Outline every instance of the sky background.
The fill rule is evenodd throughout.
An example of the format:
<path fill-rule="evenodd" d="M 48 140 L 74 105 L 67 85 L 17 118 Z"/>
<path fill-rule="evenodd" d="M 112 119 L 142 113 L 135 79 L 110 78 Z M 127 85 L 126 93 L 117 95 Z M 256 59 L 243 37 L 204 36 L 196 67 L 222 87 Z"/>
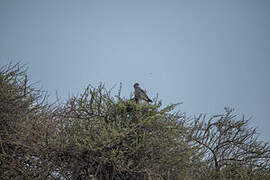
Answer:
<path fill-rule="evenodd" d="M 149 97 L 154 97 L 157 93 L 164 104 L 183 102 L 177 109 L 186 112 L 190 116 L 205 113 L 209 115 L 222 112 L 226 106 L 234 108 L 241 115 L 252 116 L 251 125 L 257 127 L 263 139 L 270 142 L 270 110 L 270 0 L 264 0 L 165 0 L 106 0 L 22 0 L 0 0 L 0 66 L 4 65 L 10 62 L 21 62 L 28 65 L 31 82 L 39 81 L 41 87 L 49 92 L 51 101 L 55 100 L 56 90 L 61 100 L 66 100 L 69 95 L 78 95 L 88 84 L 97 85 L 102 81 L 109 88 L 122 82 L 122 94 L 128 98 L 133 91 L 133 84 L 138 81 L 142 88 L 147 90 Z"/>

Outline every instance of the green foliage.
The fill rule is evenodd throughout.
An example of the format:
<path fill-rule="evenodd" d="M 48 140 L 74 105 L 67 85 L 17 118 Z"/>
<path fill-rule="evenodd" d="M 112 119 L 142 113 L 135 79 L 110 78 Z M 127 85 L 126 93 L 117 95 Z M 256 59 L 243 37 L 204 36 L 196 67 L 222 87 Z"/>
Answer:
<path fill-rule="evenodd" d="M 40 111 L 46 106 L 42 106 L 42 93 L 40 90 L 36 89 L 29 85 L 26 73 L 25 67 L 19 64 L 8 64 L 10 65 L 4 66 L 0 69 L 0 160 L 1 164 L 0 175 L 1 176 L 8 179 L 19 177 L 23 174 L 28 174 L 25 170 L 26 159 L 28 152 L 27 148 L 25 148 L 26 145 L 21 143 L 19 140 L 21 137 L 22 130 L 28 125 L 24 123 L 26 123 L 30 118 L 32 123 L 40 115 Z"/>
<path fill-rule="evenodd" d="M 110 92 L 106 92 L 102 85 L 97 88 L 87 87 L 84 93 L 78 98 L 75 97 L 71 98 L 63 109 L 65 113 L 64 117 L 69 120 L 64 129 L 68 142 L 64 142 L 64 144 L 58 143 L 60 147 L 64 148 L 64 151 L 69 153 L 67 164 L 75 163 L 79 169 L 89 168 L 88 177 L 91 173 L 102 179 L 108 177 L 112 179 L 119 177 L 123 179 L 142 179 L 146 178 L 163 179 L 167 179 L 171 177 L 183 176 L 191 172 L 185 170 L 192 166 L 192 160 L 196 154 L 195 149 L 191 148 L 185 139 L 186 129 L 183 125 L 184 118 L 178 115 L 168 114 L 172 107 L 170 106 L 160 110 L 161 103 L 156 103 L 152 105 L 146 104 L 137 104 L 132 100 L 127 100 L 120 97 L 114 98 L 110 96 Z M 84 159 L 84 163 L 80 166 L 81 159 Z M 75 148 L 76 155 L 73 154 Z M 76 178 L 82 175 L 78 174 Z"/>
<path fill-rule="evenodd" d="M 0 68 L 0 179 L 103 179 L 113 180 L 138 179 L 194 180 L 201 179 L 268 179 L 270 175 L 269 171 L 270 151 L 268 144 L 258 140 L 256 129 L 248 127 L 248 121 L 244 118 L 238 119 L 231 109 L 226 108 L 224 114 L 215 115 L 209 118 L 202 115 L 197 118 L 192 119 L 185 117 L 184 113 L 175 111 L 176 104 L 163 107 L 157 99 L 151 104 L 138 104 L 132 99 L 121 98 L 121 86 L 117 95 L 113 96 L 111 90 L 107 90 L 102 83 L 97 87 L 88 86 L 80 96 L 71 98 L 62 104 L 55 105 L 45 104 L 46 98 L 43 91 L 35 88 L 28 81 L 25 68 L 19 64 L 11 65 Z"/>

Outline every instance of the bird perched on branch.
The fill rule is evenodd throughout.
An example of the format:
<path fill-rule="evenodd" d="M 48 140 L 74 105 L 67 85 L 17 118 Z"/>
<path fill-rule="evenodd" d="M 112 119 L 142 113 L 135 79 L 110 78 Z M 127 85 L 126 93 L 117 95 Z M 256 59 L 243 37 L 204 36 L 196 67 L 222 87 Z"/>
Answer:
<path fill-rule="evenodd" d="M 140 100 L 145 100 L 147 102 L 152 102 L 152 101 L 147 95 L 145 91 L 140 88 L 138 83 L 135 83 L 134 86 L 135 92 L 134 90 L 135 100 L 137 104 Z"/>

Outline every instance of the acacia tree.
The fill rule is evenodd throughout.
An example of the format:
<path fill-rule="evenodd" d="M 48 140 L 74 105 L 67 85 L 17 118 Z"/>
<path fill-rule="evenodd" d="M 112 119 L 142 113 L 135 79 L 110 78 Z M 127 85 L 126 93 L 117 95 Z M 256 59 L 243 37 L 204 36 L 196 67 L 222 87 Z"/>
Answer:
<path fill-rule="evenodd" d="M 102 86 L 95 88 L 89 86 L 80 97 L 73 97 L 63 105 L 58 105 L 54 108 L 41 101 L 42 92 L 29 84 L 24 66 L 13 64 L 2 67 L 0 77 L 0 104 L 1 110 L 0 115 L 1 119 L 0 146 L 1 144 L 0 159 L 1 163 L 0 177 L 4 179 L 89 179 L 94 176 L 100 179 L 174 179 L 195 174 L 188 171 L 198 159 L 196 155 L 196 148 L 190 147 L 184 137 L 186 130 L 183 123 L 184 117 L 177 113 L 170 113 L 175 105 L 160 109 L 161 103 L 156 101 L 154 105 L 142 104 L 137 104 L 131 100 L 124 99 L 119 96 L 114 97 Z"/>
<path fill-rule="evenodd" d="M 156 99 L 153 104 L 137 104 L 131 99 L 122 98 L 120 90 L 116 97 L 102 85 L 96 87 L 88 86 L 80 96 L 70 98 L 67 102 L 54 105 L 43 103 L 46 99 L 43 92 L 29 84 L 24 66 L 11 64 L 0 68 L 0 179 L 94 179 L 104 180 L 137 179 L 221 179 L 266 179 L 270 177 L 269 168 L 269 145 L 258 140 L 256 129 L 248 127 L 248 121 L 244 117 L 239 120 L 232 110 L 227 108 L 224 114 L 212 116 L 208 121 L 206 116 L 201 116 L 190 123 L 181 112 L 174 112 L 175 104 L 162 108 L 161 102 Z"/>
<path fill-rule="evenodd" d="M 28 174 L 27 167 L 28 157 L 29 150 L 28 152 L 27 144 L 20 141 L 19 140 L 21 137 L 23 130 L 27 126 L 30 126 L 25 123 L 30 119 L 33 123 L 37 118 L 46 107 L 43 102 L 44 98 L 42 91 L 33 87 L 33 85 L 29 84 L 26 72 L 25 66 L 18 64 L 9 64 L 0 68 L 0 163 L 0 178 L 11 179 L 22 177 Z"/>
<path fill-rule="evenodd" d="M 229 108 L 225 108 L 225 114 L 216 115 L 212 116 L 209 120 L 206 120 L 206 116 L 200 115 L 192 124 L 190 131 L 190 137 L 194 143 L 202 147 L 201 151 L 205 154 L 204 160 L 208 163 L 210 169 L 214 169 L 219 172 L 223 169 L 226 169 L 226 171 L 233 166 L 243 170 L 243 167 L 249 170 L 249 172 L 256 171 L 269 171 L 270 163 L 270 149 L 269 144 L 258 140 L 258 133 L 256 132 L 256 128 L 252 128 L 248 127 L 249 120 L 243 116 L 240 120 L 237 119 L 237 115 L 234 114 L 234 110 Z"/>
<path fill-rule="evenodd" d="M 79 97 L 72 97 L 62 109 L 58 111 L 58 118 L 64 119 L 62 128 L 59 132 L 58 146 L 53 149 L 51 153 L 57 155 L 53 157 L 60 168 L 58 172 L 63 177 L 75 179 L 83 179 L 87 177 L 94 176 L 100 179 L 175 179 L 196 176 L 196 162 L 198 162 L 197 149 L 190 146 L 185 139 L 186 129 L 184 126 L 184 117 L 178 113 L 169 113 L 175 106 L 175 104 L 159 110 L 161 103 L 156 101 L 153 105 L 143 104 L 137 104 L 132 100 L 122 99 L 119 95 L 115 98 L 111 97 L 110 93 L 102 85 L 96 88 L 88 86 L 83 94 Z"/>
<path fill-rule="evenodd" d="M 42 92 L 29 84 L 24 66 L 10 64 L 10 65 L 2 67 L 0 77 L 1 84 L 0 89 L 1 125 L 0 178 L 5 179 L 88 179 L 95 176 L 99 179 L 179 179 L 179 177 L 195 177 L 199 158 L 197 156 L 197 149 L 190 146 L 185 137 L 187 130 L 184 126 L 184 117 L 179 113 L 170 112 L 176 105 L 161 108 L 161 103 L 156 101 L 153 105 L 143 104 L 137 104 L 132 100 L 120 98 L 120 93 L 115 97 L 102 86 L 96 88 L 90 86 L 78 97 L 72 97 L 65 103 L 53 107 L 41 101 Z M 193 173 L 187 169 L 194 169 Z"/>

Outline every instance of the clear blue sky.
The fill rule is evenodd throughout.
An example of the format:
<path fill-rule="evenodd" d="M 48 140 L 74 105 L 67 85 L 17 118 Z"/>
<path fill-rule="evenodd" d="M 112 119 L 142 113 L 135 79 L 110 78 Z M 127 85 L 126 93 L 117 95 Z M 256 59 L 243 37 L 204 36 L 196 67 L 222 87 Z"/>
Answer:
<path fill-rule="evenodd" d="M 29 73 L 32 81 L 39 81 L 43 88 L 51 94 L 51 99 L 55 99 L 55 91 L 58 91 L 59 97 L 66 100 L 69 94 L 79 94 L 88 83 L 96 85 L 101 81 L 111 88 L 114 84 L 123 83 L 123 95 L 129 97 L 132 91 L 134 82 L 139 82 L 152 98 L 158 93 L 161 100 L 166 104 L 178 102 L 183 102 L 179 109 L 193 115 L 200 113 L 212 114 L 222 112 L 225 105 L 235 108 L 238 113 L 253 117 L 250 125 L 258 127 L 263 139 L 270 141 L 270 113 L 270 50 L 270 0 L 264 0 L 165 0 L 106 0 L 5 0 L 0 0 L 0 65 L 6 64 L 10 61 L 16 62 L 20 61 L 29 65 Z"/>

